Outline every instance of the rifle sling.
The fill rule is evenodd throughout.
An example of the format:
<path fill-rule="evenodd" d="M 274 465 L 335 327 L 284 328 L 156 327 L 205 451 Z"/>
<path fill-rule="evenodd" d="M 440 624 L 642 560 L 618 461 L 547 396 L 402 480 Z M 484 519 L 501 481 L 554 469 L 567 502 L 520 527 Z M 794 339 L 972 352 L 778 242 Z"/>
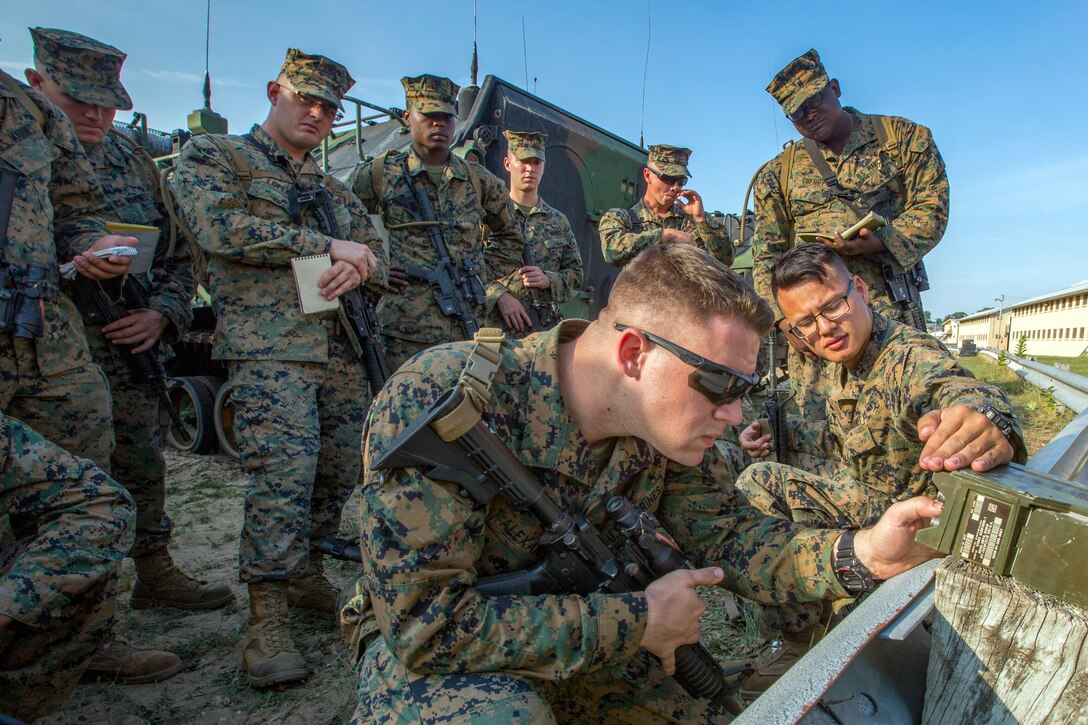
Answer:
<path fill-rule="evenodd" d="M 491 386 L 501 358 L 501 346 L 505 337 L 502 331 L 496 328 L 481 328 L 475 335 L 475 346 L 456 384 L 463 394 L 462 402 L 450 413 L 432 423 L 435 432 L 447 443 L 457 439 L 473 427 L 481 419 L 483 410 L 491 399 Z"/>
<path fill-rule="evenodd" d="M 18 175 L 16 171 L 0 164 L 0 249 L 7 249 L 7 235 L 14 199 L 16 179 Z"/>

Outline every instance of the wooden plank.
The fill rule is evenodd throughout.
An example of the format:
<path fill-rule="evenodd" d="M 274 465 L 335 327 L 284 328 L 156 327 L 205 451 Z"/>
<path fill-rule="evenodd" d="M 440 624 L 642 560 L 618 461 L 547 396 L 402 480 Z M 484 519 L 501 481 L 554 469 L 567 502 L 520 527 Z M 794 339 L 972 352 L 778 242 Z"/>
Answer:
<path fill-rule="evenodd" d="M 946 559 L 936 573 L 935 609 L 923 723 L 1053 723 L 1088 724 L 1088 612 L 1043 594 L 963 559 Z"/>

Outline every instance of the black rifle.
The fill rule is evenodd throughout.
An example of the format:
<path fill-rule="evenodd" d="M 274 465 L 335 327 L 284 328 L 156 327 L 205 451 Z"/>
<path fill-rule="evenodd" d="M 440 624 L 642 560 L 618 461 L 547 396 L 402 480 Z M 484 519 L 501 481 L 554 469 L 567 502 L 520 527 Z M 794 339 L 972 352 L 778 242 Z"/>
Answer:
<path fill-rule="evenodd" d="M 688 567 L 681 552 L 658 531 L 657 521 L 622 497 L 612 497 L 605 508 L 621 536 L 611 542 L 582 515 L 567 513 L 551 500 L 534 476 L 481 419 L 465 433 L 447 444 L 432 428 L 431 423 L 446 416 L 462 402 L 463 393 L 456 387 L 445 392 L 424 415 L 418 418 L 399 434 L 371 467 L 375 470 L 416 467 L 431 479 L 455 483 L 483 507 L 499 494 L 514 510 L 531 512 L 544 526 L 540 546 L 545 553 L 542 561 L 533 568 L 478 579 L 473 587 L 484 596 L 515 595 L 643 591 L 651 582 L 671 571 Z M 691 696 L 710 699 L 737 713 L 740 708 L 720 666 L 701 644 L 680 646 L 675 653 L 676 679 Z M 737 674 L 748 669 L 746 664 L 727 674 Z"/>
<path fill-rule="evenodd" d="M 925 332 L 926 326 L 920 293 L 930 288 L 927 272 L 922 261 L 918 261 L 912 268 L 903 272 L 898 272 L 890 265 L 882 265 L 882 273 L 889 298 L 903 310 L 909 317 L 911 324 L 920 331 Z"/>
<path fill-rule="evenodd" d="M 350 290 L 340 295 L 340 317 L 350 342 L 363 363 L 372 395 L 376 395 L 391 374 L 378 338 L 378 323 L 372 294 L 364 287 Z M 299 205 L 315 202 L 322 232 L 336 239 L 343 238 L 332 203 L 331 192 L 322 183 L 318 188 L 310 190 L 295 189 L 296 198 Z"/>
<path fill-rule="evenodd" d="M 73 298 L 86 324 L 93 326 L 106 325 L 124 318 L 133 310 L 150 308 L 150 293 L 134 275 L 126 275 L 121 287 L 121 297 L 124 302 L 113 300 L 98 281 L 78 276 L 75 284 Z M 184 431 L 188 429 L 170 400 L 167 378 L 159 353 L 161 343 L 157 341 L 150 348 L 141 352 L 133 352 L 134 345 L 111 344 L 119 350 L 136 378 L 150 387 L 161 401 L 178 431 Z"/>
<path fill-rule="evenodd" d="M 530 315 L 533 322 L 532 330 L 537 331 L 548 330 L 560 323 L 563 319 L 563 314 L 550 290 L 543 290 L 533 287 L 529 287 L 530 303 Z M 523 263 L 527 266 L 538 266 L 528 236 L 526 236 L 523 248 Z"/>
<path fill-rule="evenodd" d="M 472 260 L 462 260 L 459 266 L 452 258 L 442 232 L 442 224 L 438 219 L 428 194 L 417 186 L 409 172 L 406 155 L 401 155 L 399 161 L 409 193 L 399 196 L 415 221 L 425 226 L 427 235 L 438 255 L 438 266 L 433 271 L 410 265 L 404 265 L 405 274 L 410 279 L 427 282 L 431 287 L 436 304 L 444 315 L 458 318 L 465 340 L 471 340 L 479 329 L 479 325 L 473 313 L 473 306 L 486 304 L 486 295 L 479 277 L 479 271 Z"/>
<path fill-rule="evenodd" d="M 788 445 L 788 438 L 785 426 L 786 420 L 785 405 L 794 395 L 794 391 L 788 387 L 779 388 L 777 380 L 777 335 L 781 334 L 776 327 L 772 327 L 767 337 L 768 367 L 768 398 L 762 402 L 759 419 L 762 434 L 771 433 L 773 443 L 772 452 L 773 460 L 784 464 Z"/>

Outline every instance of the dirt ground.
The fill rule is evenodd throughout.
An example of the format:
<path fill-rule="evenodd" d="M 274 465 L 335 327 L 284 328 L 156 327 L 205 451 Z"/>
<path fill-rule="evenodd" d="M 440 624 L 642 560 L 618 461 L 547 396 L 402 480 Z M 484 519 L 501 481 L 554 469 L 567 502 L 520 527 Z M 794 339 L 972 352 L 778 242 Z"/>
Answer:
<path fill-rule="evenodd" d="M 36 723 L 127 724 L 143 721 L 151 723 L 275 723 L 317 725 L 345 722 L 353 707 L 354 687 L 346 649 L 335 623 L 301 615 L 292 617 L 292 633 L 314 672 L 308 680 L 292 687 L 259 691 L 248 686 L 239 669 L 248 608 L 245 586 L 237 582 L 237 552 L 246 477 L 236 463 L 223 456 L 200 456 L 168 451 L 168 512 L 176 524 L 171 550 L 176 561 L 193 576 L 230 583 L 236 595 L 236 602 L 218 611 L 195 613 L 167 610 L 131 610 L 127 598 L 136 574 L 130 560 L 126 560 L 122 576 L 122 595 L 119 602 L 117 632 L 134 645 L 172 650 L 183 659 L 186 669 L 166 682 L 146 685 L 79 684 L 62 712 Z M 335 584 L 346 586 L 355 579 L 354 564 L 329 560 L 329 577 Z M 353 515 L 358 505 L 353 499 L 345 510 L 343 535 L 352 535 L 357 529 Z"/>

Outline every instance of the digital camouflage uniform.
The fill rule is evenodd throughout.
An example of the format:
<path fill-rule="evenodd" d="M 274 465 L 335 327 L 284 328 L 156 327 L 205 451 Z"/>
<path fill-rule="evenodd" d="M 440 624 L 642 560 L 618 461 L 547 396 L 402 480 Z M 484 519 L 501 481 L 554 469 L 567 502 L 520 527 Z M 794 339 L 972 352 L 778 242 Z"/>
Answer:
<path fill-rule="evenodd" d="M 786 427 L 790 450 L 803 454 L 805 462 L 820 462 L 804 470 L 772 462 L 755 463 L 741 473 L 736 485 L 759 511 L 811 526 L 862 527 L 874 524 L 893 503 L 919 495 L 936 495 L 931 473 L 920 468 L 919 459 L 924 445 L 917 433 L 917 421 L 928 412 L 962 404 L 972 407 L 988 405 L 1013 419 L 1015 432 L 1012 439 L 1016 462 L 1026 461 L 1026 449 L 1021 430 L 1012 415 L 1012 407 L 998 388 L 980 382 L 958 364 L 939 341 L 910 327 L 874 313 L 872 335 L 858 366 L 852 371 L 839 364 L 828 364 L 830 382 L 825 417 L 820 420 L 788 415 Z M 819 616 L 819 606 L 804 604 L 778 608 L 764 607 L 765 618 L 771 627 L 793 632 L 804 628 Z"/>
<path fill-rule="evenodd" d="M 354 597 L 342 612 L 346 633 L 356 644 L 375 622 L 380 634 L 366 649 L 359 666 L 359 705 L 353 722 L 547 722 L 552 710 L 559 720 L 663 722 L 722 721 L 730 716 L 688 696 L 639 646 L 646 625 L 647 607 L 644 593 L 481 597 L 472 587 L 476 578 L 526 568 L 538 562 L 541 525 L 530 513 L 515 511 L 499 496 L 485 510 L 449 484 L 426 479 L 415 468 L 376 472 L 369 467 L 399 433 L 456 381 L 473 347 L 467 343 L 454 343 L 423 354 L 397 372 L 372 406 L 365 449 L 366 472 L 360 511 L 363 572 Z M 740 502 L 715 448 L 698 467 L 680 467 L 635 438 L 610 439 L 611 456 L 603 467 L 563 406 L 558 379 L 558 344 L 575 339 L 589 323 L 569 319 L 553 330 L 506 342 L 485 413 L 493 430 L 535 474 L 546 492 L 562 509 L 583 514 L 591 523 L 608 531 L 603 503 L 618 493 L 655 515 L 696 566 L 722 566 L 725 586 L 753 600 L 794 602 L 846 596 L 830 569 L 831 547 L 839 531 L 803 529 L 786 521 L 768 518 Z"/>
<path fill-rule="evenodd" d="M 475 268 L 482 283 L 508 275 L 521 266 L 522 243 L 505 184 L 480 165 L 450 154 L 439 184 L 435 184 L 414 148 L 406 151 L 408 170 L 415 185 L 429 195 L 453 262 L 459 269 L 465 260 Z M 412 195 L 399 160 L 399 154 L 386 157 L 383 177 L 378 185 L 383 198 L 376 199 L 373 184 L 374 163 L 363 164 L 353 172 L 348 184 L 369 210 L 380 213 L 389 233 L 390 265 L 410 265 L 433 271 L 438 265 L 439 255 L 427 233 L 427 227 L 416 223 L 403 198 Z M 411 281 L 408 287 L 394 294 L 385 294 L 377 307 L 386 359 L 393 371 L 417 352 L 439 343 L 465 339 L 457 317 L 443 315 L 436 305 L 431 288 L 426 282 Z M 408 105 L 415 105 L 422 112 L 456 113 L 454 101 L 458 88 L 447 79 L 428 75 L 402 79 Z M 478 324 L 484 321 L 488 308 L 482 304 L 471 307 Z M 476 192 L 470 179 L 469 165 L 479 181 L 482 199 Z M 491 243 L 484 249 L 481 229 L 485 226 L 490 229 Z"/>
<path fill-rule="evenodd" d="M 272 158 L 244 137 L 195 137 L 183 149 L 173 183 L 181 210 L 207 255 L 212 303 L 217 318 L 212 357 L 228 361 L 235 429 L 242 465 L 251 476 L 240 543 L 240 580 L 249 583 L 300 577 L 308 565 L 309 544 L 337 531 L 343 506 L 359 478 L 361 434 L 369 397 L 364 367 L 340 327 L 336 312 L 302 315 L 289 260 L 295 257 L 328 253 L 332 240 L 321 229 L 314 203 L 301 205 L 301 225 L 291 218 L 289 196 L 294 183 L 309 191 L 324 183 L 332 191 L 336 220 L 345 239 L 369 245 L 380 262 L 371 282 L 384 285 L 387 269 L 381 244 L 363 206 L 340 182 L 322 173 L 312 156 L 300 163 L 293 161 L 259 125 L 250 134 L 272 154 Z M 246 160 L 253 176 L 247 187 L 240 179 L 223 144 L 231 144 Z"/>
<path fill-rule="evenodd" d="M 111 474 L 133 494 L 137 505 L 137 537 L 131 556 L 137 557 L 166 548 L 173 526 L 165 510 L 165 464 L 162 454 L 162 441 L 168 422 L 161 402 L 147 384 L 136 377 L 118 348 L 108 341 L 99 326 L 86 326 L 88 345 L 95 360 L 107 375 L 113 400 L 113 424 L 116 443 L 111 462 Z M 112 130 L 102 142 L 87 149 L 88 157 L 107 202 L 107 220 L 159 227 L 160 235 L 150 273 L 141 279 L 149 293 L 151 308 L 163 314 L 170 323 L 160 339 L 164 343 L 178 339 L 189 327 L 192 317 L 190 305 L 194 286 L 188 250 L 183 241 L 170 250 L 170 229 L 162 202 L 157 172 L 151 157 Z M 77 278 L 76 288 L 100 284 L 112 300 L 119 298 L 119 280 L 96 281 Z M 163 347 L 158 354 L 167 360 L 169 348 Z"/>
<path fill-rule="evenodd" d="M 890 223 L 874 232 L 887 248 L 886 252 L 842 257 L 850 270 L 864 280 L 870 291 L 870 304 L 877 312 L 910 325 L 910 316 L 889 299 L 881 266 L 888 265 L 899 274 L 910 269 L 938 244 L 948 223 L 949 189 L 944 163 L 929 129 L 900 117 L 887 117 L 893 132 L 886 146 L 879 139 L 881 116 L 865 114 L 846 106 L 853 125 L 841 155 L 818 143 L 819 150 L 845 191 L 860 194 L 888 188 L 892 196 L 881 212 Z M 753 279 L 757 293 L 771 303 L 777 318 L 782 317 L 771 292 L 771 273 L 778 261 L 795 243 L 794 234 L 799 231 L 823 232 L 831 237 L 851 226 L 861 218 L 843 200 L 835 197 L 799 141 L 767 163 L 759 174 L 754 187 L 755 227 L 753 246 Z M 788 114 L 798 109 L 806 99 L 825 88 L 830 81 L 815 51 L 811 50 L 785 67 L 767 88 Z M 827 382 L 819 360 L 802 363 L 800 354 L 790 350 L 790 374 L 798 394 L 797 402 L 807 416 L 818 418 L 822 413 L 823 387 Z M 782 179 L 782 170 L 789 167 L 789 180 Z"/>
<path fill-rule="evenodd" d="M 531 249 L 535 265 L 541 269 L 549 279 L 550 288 L 532 291 L 523 285 L 519 268 L 508 275 L 489 283 L 486 288 L 491 326 L 505 328 L 505 323 L 496 305 L 499 297 L 508 292 L 515 296 L 532 315 L 533 295 L 537 295 L 544 304 L 561 304 L 569 300 L 583 282 L 582 260 L 575 236 L 565 215 L 538 197 L 539 203 L 526 213 L 520 205 L 512 202 L 515 217 L 525 244 Z M 508 144 L 508 153 L 522 159 L 532 157 L 544 159 L 544 144 L 548 136 L 542 133 L 519 133 L 504 131 Z"/>
<path fill-rule="evenodd" d="M 691 233 L 702 248 L 727 265 L 731 264 L 733 257 L 733 246 L 724 227 L 711 226 L 708 219 L 698 222 L 683 210 L 677 202 L 664 216 L 660 216 L 648 207 L 643 199 L 633 209 L 612 209 L 602 217 L 598 226 L 604 259 L 610 264 L 621 267 L 625 265 L 644 248 L 652 244 L 660 243 L 663 229 L 675 229 Z M 691 176 L 686 166 L 692 150 L 665 145 L 651 145 L 648 150 L 648 164 L 667 176 Z M 632 215 L 638 216 L 636 222 Z"/>
<path fill-rule="evenodd" d="M 0 712 L 29 721 L 56 710 L 66 700 L 100 641 L 107 635 L 116 606 L 116 584 L 120 562 L 132 544 L 135 513 L 130 495 L 88 460 L 71 455 L 18 420 L 0 414 L 0 508 L 15 517 L 33 518 L 41 523 L 35 536 L 13 543 L 0 545 L 0 612 L 16 620 L 0 631 Z"/>
<path fill-rule="evenodd" d="M 43 334 L 37 340 L 0 333 L 0 411 L 27 424 L 59 446 L 108 469 L 112 444 L 110 398 L 105 378 L 88 351 L 83 325 L 71 300 L 58 289 L 58 260 L 66 262 L 108 233 L 103 220 L 104 201 L 80 143 L 64 115 L 35 90 L 17 81 L 17 86 L 44 116 L 45 129 L 6 83 L 0 83 L 0 167 L 15 171 L 14 196 L 0 262 L 16 280 L 7 284 L 10 289 L 24 279 L 29 264 L 43 271 L 41 310 L 44 317 Z M 9 316 L 14 302 L 2 305 Z"/>

